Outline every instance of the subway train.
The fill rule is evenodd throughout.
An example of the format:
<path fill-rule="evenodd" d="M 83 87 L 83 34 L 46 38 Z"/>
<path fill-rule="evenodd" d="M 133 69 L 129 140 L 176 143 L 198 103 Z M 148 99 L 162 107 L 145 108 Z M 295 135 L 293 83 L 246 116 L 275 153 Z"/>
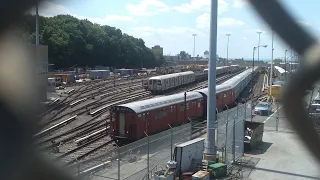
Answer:
<path fill-rule="evenodd" d="M 171 90 L 190 84 L 203 80 L 206 80 L 208 77 L 208 69 L 204 69 L 202 73 L 196 73 L 192 71 L 190 71 L 178 73 L 169 74 L 165 75 L 157 76 L 149 78 L 148 83 L 148 87 L 147 89 L 153 94 L 162 94 Z M 228 72 L 234 72 L 239 70 L 241 66 L 235 65 L 233 66 L 227 66 L 217 67 L 216 71 L 216 75 L 218 76 Z"/>
<path fill-rule="evenodd" d="M 116 138 L 120 137 L 125 139 L 128 143 L 145 137 L 145 131 L 150 135 L 155 134 L 168 129 L 169 128 L 168 123 L 172 126 L 178 126 L 188 122 L 188 118 L 205 118 L 207 110 L 208 87 L 204 89 L 189 92 L 160 97 L 114 106 L 111 110 L 111 120 L 110 129 L 111 137 Z M 216 86 L 216 96 L 217 102 L 216 106 L 218 109 L 233 104 L 240 94 L 248 84 L 250 82 L 251 78 L 252 69 L 250 68 L 221 84 Z M 254 73 L 257 73 L 258 67 L 254 67 Z"/>

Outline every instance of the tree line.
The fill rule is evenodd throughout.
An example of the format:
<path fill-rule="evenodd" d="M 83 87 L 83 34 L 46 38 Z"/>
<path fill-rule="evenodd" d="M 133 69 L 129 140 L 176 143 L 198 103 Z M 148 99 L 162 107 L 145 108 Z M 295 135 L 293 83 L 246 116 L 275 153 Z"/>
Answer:
<path fill-rule="evenodd" d="M 139 67 L 151 68 L 156 66 L 160 66 L 164 63 L 164 59 L 162 55 L 152 53 L 151 49 L 145 46 L 143 39 L 134 37 L 124 33 L 119 29 L 106 25 L 101 25 L 93 23 L 87 20 L 81 20 L 69 15 L 59 15 L 52 17 L 39 17 L 39 30 L 40 44 L 48 45 L 49 63 L 55 64 L 55 69 L 62 69 L 74 66 L 83 67 L 87 66 L 92 67 L 99 65 L 107 66 L 117 68 L 141 68 Z M 35 43 L 35 16 L 27 15 L 17 24 L 22 31 L 20 35 L 23 40 L 27 42 Z"/>

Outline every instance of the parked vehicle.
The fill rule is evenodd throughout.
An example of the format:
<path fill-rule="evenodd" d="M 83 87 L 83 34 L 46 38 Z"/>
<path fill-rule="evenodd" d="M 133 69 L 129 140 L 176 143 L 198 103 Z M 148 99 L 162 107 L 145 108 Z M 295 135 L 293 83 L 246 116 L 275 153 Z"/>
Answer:
<path fill-rule="evenodd" d="M 139 139 L 145 137 L 145 132 L 150 135 L 163 131 L 169 128 L 168 123 L 172 126 L 177 126 L 189 122 L 188 118 L 205 118 L 207 110 L 208 88 L 205 89 L 165 96 L 150 99 L 114 106 L 111 110 L 111 121 L 110 132 L 112 137 L 122 137 L 128 141 L 134 141 Z M 232 105 L 241 92 L 249 82 L 251 78 L 252 69 L 249 69 L 221 84 L 216 86 L 216 95 L 217 101 L 216 108 L 223 108 L 227 105 Z M 259 69 L 256 66 L 254 73 Z"/>
<path fill-rule="evenodd" d="M 260 102 L 255 106 L 254 110 L 254 114 L 261 115 L 268 115 L 272 112 L 272 108 L 270 104 L 267 102 Z"/>

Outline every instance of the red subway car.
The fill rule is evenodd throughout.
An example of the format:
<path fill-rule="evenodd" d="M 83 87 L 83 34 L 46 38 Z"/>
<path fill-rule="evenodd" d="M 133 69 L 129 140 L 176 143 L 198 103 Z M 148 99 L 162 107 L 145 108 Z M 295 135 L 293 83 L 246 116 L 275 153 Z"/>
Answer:
<path fill-rule="evenodd" d="M 155 134 L 170 128 L 168 124 L 172 126 L 176 126 L 189 122 L 187 117 L 192 118 L 203 117 L 203 97 L 200 93 L 196 92 L 186 92 L 186 104 L 185 101 L 185 94 L 181 93 L 172 95 L 149 99 L 141 101 L 129 103 L 113 107 L 112 109 L 111 124 L 111 134 L 125 139 L 129 141 L 134 141 L 142 138 L 146 136 L 144 132 L 145 132 L 149 135 Z M 186 105 L 186 113 L 184 113 L 185 103 Z"/>

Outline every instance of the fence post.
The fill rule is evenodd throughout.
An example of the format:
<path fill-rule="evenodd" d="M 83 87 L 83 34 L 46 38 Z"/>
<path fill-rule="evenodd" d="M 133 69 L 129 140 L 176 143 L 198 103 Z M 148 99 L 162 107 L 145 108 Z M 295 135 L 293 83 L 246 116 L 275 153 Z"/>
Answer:
<path fill-rule="evenodd" d="M 235 102 L 237 107 L 237 119 L 239 117 L 238 114 L 238 109 L 239 111 L 238 105 L 239 104 Z"/>
<path fill-rule="evenodd" d="M 170 124 L 167 125 L 170 127 L 171 131 L 171 140 L 170 153 L 170 159 L 173 160 L 173 156 L 172 152 L 173 146 L 173 130 L 171 126 L 170 125 Z"/>
<path fill-rule="evenodd" d="M 150 143 L 149 145 L 149 137 L 147 133 L 145 132 L 144 132 L 147 137 L 147 180 L 151 179 L 149 177 L 149 149 L 150 151 L 149 147 Z"/>
<path fill-rule="evenodd" d="M 192 135 L 193 129 L 192 130 L 193 124 L 193 123 L 191 119 L 189 117 L 188 119 L 190 122 L 190 138 L 189 136 L 190 140 L 189 138 L 190 141 L 192 139 Z"/>
<path fill-rule="evenodd" d="M 277 109 L 276 107 L 277 112 L 276 125 L 276 131 L 278 131 L 279 121 L 279 103 L 277 103 Z"/>
<path fill-rule="evenodd" d="M 80 164 L 77 158 L 74 160 L 76 160 L 77 166 L 77 171 L 79 177 L 80 174 Z"/>
<path fill-rule="evenodd" d="M 118 153 L 118 180 L 120 180 L 120 157 L 121 155 L 120 148 L 117 143 Z"/>
<path fill-rule="evenodd" d="M 247 107 L 247 102 L 245 100 L 245 105 L 244 118 L 245 116 L 244 121 L 248 120 L 247 119 L 246 113 Z"/>
<path fill-rule="evenodd" d="M 227 150 L 228 136 L 228 110 L 229 110 L 227 105 L 224 105 L 227 107 L 226 118 L 226 133 L 225 131 L 226 134 L 225 139 L 226 137 L 225 142 L 225 162 L 227 165 Z"/>
<path fill-rule="evenodd" d="M 253 121 L 253 97 L 251 100 L 251 106 L 250 104 L 251 109 L 250 107 L 251 115 L 250 113 L 251 117 L 251 121 Z"/>
<path fill-rule="evenodd" d="M 236 147 L 235 139 L 235 135 L 236 123 L 236 119 L 234 119 L 233 124 L 233 143 L 232 148 L 233 158 L 233 162 L 235 162 L 235 145 Z"/>
<path fill-rule="evenodd" d="M 313 95 L 314 91 L 314 87 L 311 88 L 313 88 L 311 94 L 310 98 L 307 112 L 308 116 L 308 119 L 310 119 L 310 110 L 312 102 Z"/>

